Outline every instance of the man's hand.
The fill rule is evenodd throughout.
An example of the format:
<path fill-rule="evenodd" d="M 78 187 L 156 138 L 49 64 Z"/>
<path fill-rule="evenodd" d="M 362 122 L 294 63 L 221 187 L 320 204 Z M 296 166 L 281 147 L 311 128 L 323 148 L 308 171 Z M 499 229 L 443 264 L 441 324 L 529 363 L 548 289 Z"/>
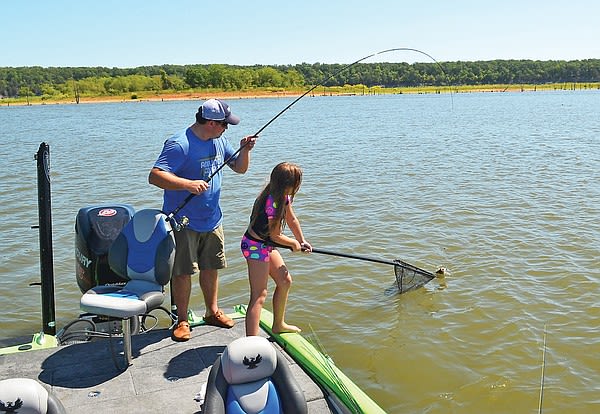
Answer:
<path fill-rule="evenodd" d="M 246 136 L 240 140 L 240 148 L 245 149 L 249 151 L 253 149 L 256 143 L 258 136 Z"/>
<path fill-rule="evenodd" d="M 199 194 L 205 191 L 209 188 L 209 184 L 206 181 L 202 180 L 189 180 L 187 185 L 186 186 L 186 190 L 193 194 Z"/>

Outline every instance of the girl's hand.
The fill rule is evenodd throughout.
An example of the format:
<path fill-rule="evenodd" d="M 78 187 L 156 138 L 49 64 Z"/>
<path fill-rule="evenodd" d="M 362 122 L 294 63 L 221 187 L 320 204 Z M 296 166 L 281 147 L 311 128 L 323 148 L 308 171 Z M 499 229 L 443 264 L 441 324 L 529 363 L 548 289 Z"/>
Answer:
<path fill-rule="evenodd" d="M 301 250 L 305 252 L 310 252 L 312 251 L 312 247 L 310 243 L 306 241 L 303 241 L 304 242 L 300 243 L 301 245 Z"/>

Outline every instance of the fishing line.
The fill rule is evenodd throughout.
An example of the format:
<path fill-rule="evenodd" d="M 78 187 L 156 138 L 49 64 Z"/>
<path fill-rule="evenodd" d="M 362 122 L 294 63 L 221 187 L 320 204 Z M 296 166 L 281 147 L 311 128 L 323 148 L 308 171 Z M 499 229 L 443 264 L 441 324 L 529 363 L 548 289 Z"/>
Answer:
<path fill-rule="evenodd" d="M 538 414 L 542 414 L 543 391 L 544 391 L 545 370 L 546 350 L 546 339 L 547 335 L 546 324 L 544 324 L 543 344 L 542 361 L 542 366 L 540 386 L 540 392 L 538 410 Z"/>
<path fill-rule="evenodd" d="M 371 54 L 343 67 L 337 71 L 309 89 L 297 98 L 276 115 L 254 134 L 253 137 L 258 135 L 280 116 L 289 109 L 297 102 L 315 89 L 324 84 L 344 71 L 361 62 L 377 55 L 398 51 L 413 51 L 424 55 L 431 59 L 440 69 L 446 78 L 449 79 L 448 76 L 439 62 L 430 55 L 425 52 L 412 48 L 393 48 Z M 450 92 L 451 99 L 452 98 L 451 91 Z"/>
<path fill-rule="evenodd" d="M 289 104 L 273 117 L 249 138 L 258 138 L 258 135 L 295 104 L 311 92 L 317 88 L 324 85 L 328 81 L 357 64 L 375 56 L 393 52 L 404 51 L 409 51 L 421 54 L 429 58 L 437 65 L 448 81 L 448 86 L 451 87 L 450 79 L 440 63 L 428 53 L 415 48 L 400 47 L 380 51 L 361 58 L 343 67 L 332 74 L 324 78 L 322 81 L 308 89 Z M 167 215 L 167 220 L 172 223 L 173 227 L 178 231 L 187 224 L 187 218 L 182 218 L 182 223 L 177 222 L 173 217 L 197 194 L 190 193 L 179 206 L 175 208 L 172 212 Z M 229 157 L 205 180 L 208 184 L 217 173 L 234 159 L 248 143 L 250 141 L 246 141 Z M 453 108 L 452 90 L 450 89 L 451 104 Z"/>

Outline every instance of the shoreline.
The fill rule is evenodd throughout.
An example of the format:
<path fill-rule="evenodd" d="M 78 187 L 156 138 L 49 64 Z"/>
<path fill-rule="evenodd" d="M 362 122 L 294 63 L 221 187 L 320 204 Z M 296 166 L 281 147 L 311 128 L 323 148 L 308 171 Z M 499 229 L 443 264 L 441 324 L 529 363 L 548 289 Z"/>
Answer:
<path fill-rule="evenodd" d="M 74 98 L 69 100 L 53 99 L 46 100 L 36 99 L 29 102 L 20 101 L 14 102 L 4 102 L 0 99 L 0 106 L 26 106 L 49 105 L 71 105 L 101 103 L 119 103 L 152 102 L 175 101 L 203 101 L 212 98 L 227 100 L 267 98 L 275 98 L 293 97 L 300 96 L 295 91 L 265 92 L 258 91 L 244 92 L 236 91 L 238 92 L 226 92 L 204 93 L 196 92 L 174 93 L 146 96 L 141 96 L 138 98 L 128 98 L 120 96 L 81 97 L 78 103 Z"/>
<path fill-rule="evenodd" d="M 44 100 L 37 98 L 27 101 L 3 101 L 15 98 L 0 99 L 0 107 L 46 105 L 71 105 L 97 103 L 161 102 L 168 101 L 202 101 L 212 98 L 228 100 L 269 98 L 296 98 L 305 93 L 308 89 L 302 90 L 270 91 L 255 90 L 251 91 L 240 91 L 190 92 L 155 94 L 148 95 L 133 93 L 130 98 L 120 96 L 80 97 L 78 103 L 74 97 L 70 99 L 52 99 Z M 402 88 L 369 90 L 367 93 L 363 92 L 357 93 L 354 89 L 314 90 L 309 94 L 312 96 L 362 96 L 400 94 L 483 93 L 558 91 L 567 91 L 600 89 L 600 85 L 596 84 L 594 88 L 583 85 L 551 84 L 549 85 L 487 85 L 471 87 L 451 87 Z"/>

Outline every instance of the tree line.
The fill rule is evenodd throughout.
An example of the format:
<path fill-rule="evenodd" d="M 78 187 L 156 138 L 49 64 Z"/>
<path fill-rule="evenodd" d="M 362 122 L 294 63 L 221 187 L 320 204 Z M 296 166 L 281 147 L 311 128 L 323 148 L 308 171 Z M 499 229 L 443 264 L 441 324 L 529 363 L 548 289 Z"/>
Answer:
<path fill-rule="evenodd" d="M 204 89 L 213 89 L 227 91 L 246 91 L 258 88 L 280 90 L 306 87 L 320 84 L 331 76 L 324 86 L 362 85 L 367 87 L 400 88 L 404 87 L 501 85 L 522 84 L 538 85 L 552 83 L 600 83 L 600 59 L 568 61 L 500 60 L 487 61 L 427 63 L 359 63 L 343 70 L 348 65 L 340 64 L 305 63 L 293 65 L 265 65 L 241 66 L 222 64 L 194 65 L 159 65 L 130 68 L 81 67 L 0 67 L 0 98 L 11 98 L 36 95 L 42 99 L 78 96 L 103 96 L 142 92 L 175 92 Z"/>

